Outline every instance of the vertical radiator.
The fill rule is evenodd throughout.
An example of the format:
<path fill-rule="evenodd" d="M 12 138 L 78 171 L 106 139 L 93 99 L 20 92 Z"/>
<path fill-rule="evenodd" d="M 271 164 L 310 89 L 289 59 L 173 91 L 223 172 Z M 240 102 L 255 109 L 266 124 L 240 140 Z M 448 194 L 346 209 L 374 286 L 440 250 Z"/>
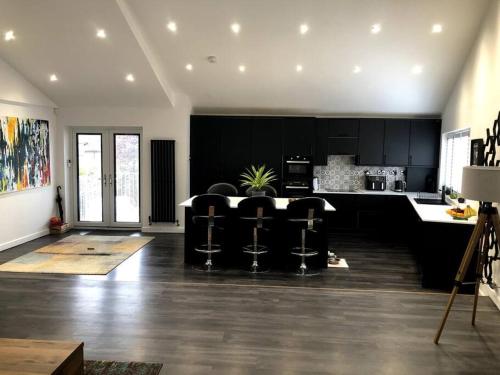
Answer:
<path fill-rule="evenodd" d="M 175 140 L 151 140 L 151 188 L 152 206 L 151 210 L 150 223 L 155 222 L 176 222 L 175 181 Z"/>

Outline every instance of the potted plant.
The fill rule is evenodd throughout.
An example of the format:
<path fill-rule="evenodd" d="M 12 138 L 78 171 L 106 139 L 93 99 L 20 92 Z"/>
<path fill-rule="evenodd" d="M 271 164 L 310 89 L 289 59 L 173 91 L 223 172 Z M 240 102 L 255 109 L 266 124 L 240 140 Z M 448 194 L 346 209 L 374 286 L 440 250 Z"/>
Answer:
<path fill-rule="evenodd" d="M 264 196 L 265 192 L 263 188 L 270 185 L 271 182 L 276 180 L 276 176 L 272 168 L 267 170 L 265 164 L 264 165 L 258 166 L 251 165 L 250 168 L 246 168 L 245 172 L 240 175 L 241 179 L 241 187 L 248 186 L 247 195 L 256 196 Z"/>

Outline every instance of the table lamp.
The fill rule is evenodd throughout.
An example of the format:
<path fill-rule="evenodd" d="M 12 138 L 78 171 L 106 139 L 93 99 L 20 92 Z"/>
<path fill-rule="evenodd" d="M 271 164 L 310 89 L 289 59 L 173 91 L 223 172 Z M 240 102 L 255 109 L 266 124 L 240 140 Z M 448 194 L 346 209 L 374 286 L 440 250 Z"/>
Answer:
<path fill-rule="evenodd" d="M 475 325 L 475 319 L 477 306 L 479 287 L 482 275 L 482 269 L 488 255 L 490 243 L 490 233 L 494 230 L 497 240 L 500 240 L 500 220 L 497 208 L 493 206 L 494 202 L 500 202 L 500 167 L 474 166 L 468 166 L 463 169 L 461 194 L 467 199 L 480 201 L 480 205 L 477 222 L 475 226 L 456 276 L 455 283 L 451 294 L 440 326 L 433 342 L 437 345 L 453 303 L 460 286 L 464 284 L 463 280 L 476 250 L 478 251 L 478 255 L 476 269 L 476 280 L 471 284 L 475 284 L 475 292 L 472 319 L 472 325 Z"/>

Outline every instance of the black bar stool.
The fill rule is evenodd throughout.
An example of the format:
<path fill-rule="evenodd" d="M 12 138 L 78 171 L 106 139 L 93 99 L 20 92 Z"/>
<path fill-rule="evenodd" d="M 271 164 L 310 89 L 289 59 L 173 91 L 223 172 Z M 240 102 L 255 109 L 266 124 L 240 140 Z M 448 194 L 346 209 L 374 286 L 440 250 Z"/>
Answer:
<path fill-rule="evenodd" d="M 258 256 L 264 254 L 268 253 L 271 247 L 268 239 L 267 243 L 264 241 L 259 242 L 264 236 L 264 232 L 270 232 L 272 227 L 272 222 L 274 219 L 276 208 L 274 199 L 266 196 L 256 196 L 243 199 L 238 205 L 238 214 L 240 219 L 242 234 L 242 238 L 248 237 L 248 225 L 252 227 L 252 243 L 244 245 L 242 247 L 243 252 L 252 255 L 252 263 L 250 269 L 251 273 L 257 273 L 265 270 L 258 264 Z"/>
<path fill-rule="evenodd" d="M 208 194 L 218 194 L 226 196 L 238 196 L 238 189 L 233 185 L 229 183 L 217 183 L 210 186 L 207 191 Z"/>
<path fill-rule="evenodd" d="M 201 253 L 207 254 L 207 259 L 202 270 L 210 272 L 214 270 L 212 262 L 212 254 L 219 253 L 223 250 L 224 243 L 222 234 L 219 243 L 215 240 L 216 233 L 220 233 L 224 231 L 225 224 L 224 221 L 229 212 L 230 208 L 229 199 L 223 195 L 215 194 L 204 194 L 195 197 L 192 202 L 192 207 L 193 214 L 192 219 L 195 226 L 202 230 L 206 227 L 206 238 L 202 235 L 198 236 L 199 231 L 196 231 L 195 245 L 194 250 Z"/>
<path fill-rule="evenodd" d="M 322 225 L 325 208 L 325 204 L 323 198 L 311 197 L 306 197 L 290 202 L 287 207 L 287 221 L 291 240 L 289 242 L 292 255 L 300 257 L 301 262 L 297 274 L 303 276 L 316 274 L 319 272 L 311 272 L 306 265 L 306 258 L 317 256 L 319 253 L 320 240 L 319 231 L 319 226 Z M 299 236 L 299 241 L 296 240 Z M 297 246 L 297 241 L 300 244 Z"/>

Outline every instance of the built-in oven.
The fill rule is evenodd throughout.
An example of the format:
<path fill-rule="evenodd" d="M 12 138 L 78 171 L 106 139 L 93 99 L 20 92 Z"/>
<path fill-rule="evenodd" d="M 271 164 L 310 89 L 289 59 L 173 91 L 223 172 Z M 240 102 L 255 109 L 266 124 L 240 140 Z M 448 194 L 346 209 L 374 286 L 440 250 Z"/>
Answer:
<path fill-rule="evenodd" d="M 312 171 L 313 169 L 312 160 L 310 157 L 301 155 L 296 155 L 292 156 L 288 156 L 284 158 L 283 169 L 284 176 L 284 180 L 293 180 L 307 178 L 312 177 Z"/>
<path fill-rule="evenodd" d="M 283 158 L 283 196 L 288 197 L 303 197 L 310 196 L 312 192 L 313 168 L 313 162 L 311 157 L 303 155 L 290 155 Z"/>

